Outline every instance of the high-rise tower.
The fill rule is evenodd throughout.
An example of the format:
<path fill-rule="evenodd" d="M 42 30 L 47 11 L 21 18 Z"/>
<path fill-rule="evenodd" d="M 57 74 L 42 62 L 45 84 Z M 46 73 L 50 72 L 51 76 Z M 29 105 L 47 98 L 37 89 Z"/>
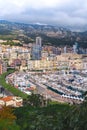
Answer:
<path fill-rule="evenodd" d="M 40 60 L 41 58 L 42 45 L 42 42 L 41 37 L 36 37 L 36 43 L 33 45 L 31 55 L 33 60 Z"/>
<path fill-rule="evenodd" d="M 75 53 L 79 53 L 79 46 L 77 42 L 75 42 L 75 44 L 73 46 L 73 52 Z"/>
<path fill-rule="evenodd" d="M 36 37 L 36 45 L 42 46 L 42 41 L 41 37 Z"/>

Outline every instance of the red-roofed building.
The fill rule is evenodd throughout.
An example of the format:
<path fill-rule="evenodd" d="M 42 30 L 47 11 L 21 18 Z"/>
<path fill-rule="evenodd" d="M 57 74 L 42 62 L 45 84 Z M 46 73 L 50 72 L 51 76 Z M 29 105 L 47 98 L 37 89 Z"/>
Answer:
<path fill-rule="evenodd" d="M 4 97 L 0 99 L 0 105 L 2 105 L 3 107 L 3 105 L 15 107 L 21 107 L 23 104 L 23 99 L 21 97 L 11 96 L 6 96 L 8 97 Z"/>

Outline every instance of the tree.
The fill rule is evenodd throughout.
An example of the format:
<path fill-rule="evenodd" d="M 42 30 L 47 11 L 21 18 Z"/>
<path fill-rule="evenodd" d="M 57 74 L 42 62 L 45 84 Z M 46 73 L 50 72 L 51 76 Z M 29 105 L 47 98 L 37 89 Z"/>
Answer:
<path fill-rule="evenodd" d="M 19 130 L 19 126 L 17 125 L 15 121 L 16 121 L 16 117 L 13 112 L 13 109 L 9 107 L 4 106 L 4 107 L 0 109 L 0 130 Z"/>
<path fill-rule="evenodd" d="M 33 93 L 27 97 L 28 98 L 24 100 L 24 105 L 29 105 L 35 107 L 40 107 L 47 106 L 49 104 L 49 100 L 48 100 L 41 95 L 39 94 L 33 94 Z"/>

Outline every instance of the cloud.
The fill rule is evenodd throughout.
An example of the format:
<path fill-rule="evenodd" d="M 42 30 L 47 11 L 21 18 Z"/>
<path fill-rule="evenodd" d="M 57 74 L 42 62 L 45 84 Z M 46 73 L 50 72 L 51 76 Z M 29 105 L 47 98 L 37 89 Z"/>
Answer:
<path fill-rule="evenodd" d="M 5 2 L 2 0 L 0 0 L 0 18 L 3 19 L 18 21 L 21 21 L 29 23 L 30 22 L 39 22 L 58 25 L 74 26 L 76 27 L 82 25 L 80 26 L 85 26 L 87 23 L 87 1 L 85 0 L 84 1 L 82 0 L 72 1 L 74 0 L 49 0 L 51 1 L 45 0 L 36 0 L 38 1 L 32 0 L 5 0 Z"/>

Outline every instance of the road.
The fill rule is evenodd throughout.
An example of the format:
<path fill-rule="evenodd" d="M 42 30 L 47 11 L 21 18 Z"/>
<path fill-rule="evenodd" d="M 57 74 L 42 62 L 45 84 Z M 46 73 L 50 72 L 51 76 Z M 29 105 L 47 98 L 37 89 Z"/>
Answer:
<path fill-rule="evenodd" d="M 0 95 L 3 96 L 1 95 L 6 96 L 13 96 L 13 94 L 7 90 L 2 86 L 0 84 Z"/>

